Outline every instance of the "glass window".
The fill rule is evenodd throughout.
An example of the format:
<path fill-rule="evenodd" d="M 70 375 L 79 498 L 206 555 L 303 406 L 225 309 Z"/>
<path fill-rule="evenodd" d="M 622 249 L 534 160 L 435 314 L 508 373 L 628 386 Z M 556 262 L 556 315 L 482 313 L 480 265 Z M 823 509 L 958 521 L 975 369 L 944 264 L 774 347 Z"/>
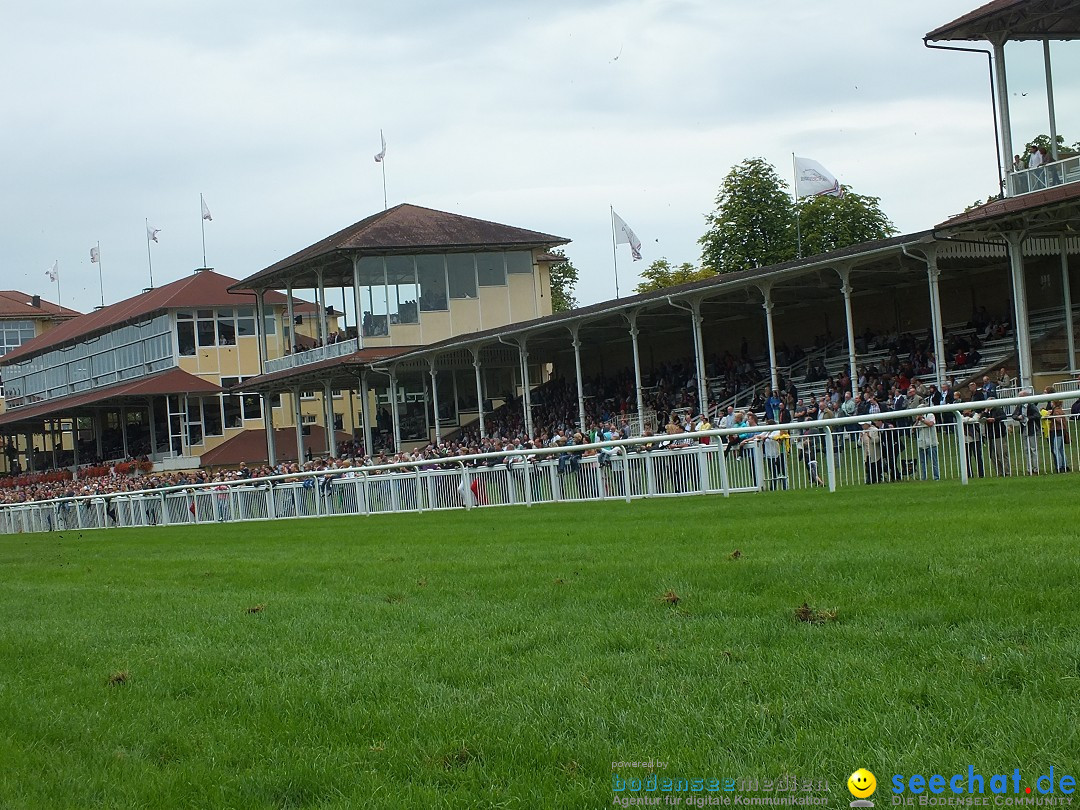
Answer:
<path fill-rule="evenodd" d="M 236 330 L 239 337 L 249 337 L 255 335 L 255 326 L 254 307 L 239 307 L 237 310 Z"/>
<path fill-rule="evenodd" d="M 479 286 L 504 286 L 506 282 L 506 273 L 503 253 L 482 253 L 476 255 L 477 265 L 477 273 Z"/>
<path fill-rule="evenodd" d="M 216 345 L 215 324 L 214 320 L 198 320 L 197 325 L 198 346 L 203 347 L 211 347 Z"/>
<path fill-rule="evenodd" d="M 262 419 L 262 414 L 261 397 L 257 394 L 244 394 L 241 396 L 244 419 Z"/>
<path fill-rule="evenodd" d="M 233 394 L 225 394 L 221 396 L 224 416 L 224 425 L 229 428 L 238 428 L 242 427 L 241 396 Z"/>
<path fill-rule="evenodd" d="M 386 268 L 389 300 L 388 305 L 392 323 L 419 323 L 418 301 L 419 295 L 414 260 L 412 256 L 392 256 L 386 258 Z"/>
<path fill-rule="evenodd" d="M 507 268 L 507 272 L 511 274 L 531 274 L 533 270 L 532 253 L 527 251 L 510 251 L 505 254 Z"/>
<path fill-rule="evenodd" d="M 233 309 L 222 309 L 218 311 L 217 325 L 218 327 L 218 345 L 225 346 L 235 345 L 236 339 L 236 323 L 233 317 Z"/>
<path fill-rule="evenodd" d="M 416 257 L 418 283 L 420 288 L 420 297 L 419 302 L 421 311 L 433 311 L 446 310 L 448 302 L 446 284 L 446 274 L 444 257 L 440 255 L 421 255 Z"/>
<path fill-rule="evenodd" d="M 477 298 L 477 293 L 475 262 L 473 254 L 450 254 L 446 257 L 449 293 L 450 299 Z"/>
<path fill-rule="evenodd" d="M 268 336 L 272 336 L 276 335 L 276 318 L 272 313 L 264 316 L 264 334 Z"/>
<path fill-rule="evenodd" d="M 219 436 L 223 435 L 223 429 L 221 403 L 219 396 L 203 397 L 203 418 L 205 435 L 210 436 Z"/>

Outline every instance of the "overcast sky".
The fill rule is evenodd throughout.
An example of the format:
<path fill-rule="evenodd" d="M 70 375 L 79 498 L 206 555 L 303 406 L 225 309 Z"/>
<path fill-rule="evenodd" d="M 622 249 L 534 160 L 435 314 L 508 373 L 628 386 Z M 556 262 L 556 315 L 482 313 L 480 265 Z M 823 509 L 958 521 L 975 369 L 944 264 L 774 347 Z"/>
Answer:
<path fill-rule="evenodd" d="M 619 246 L 620 287 L 626 295 L 636 282 L 636 272 L 655 258 L 699 262 L 699 239 L 723 176 L 744 157 L 762 156 L 789 178 L 792 152 L 816 159 L 859 193 L 876 196 L 902 233 L 927 229 L 997 189 L 997 172 L 986 60 L 982 56 L 926 50 L 921 35 L 980 5 L 976 0 L 913 0 L 897 3 L 834 0 L 737 3 L 726 0 L 583 0 L 366 3 L 348 2 L 136 2 L 60 0 L 10 9 L 0 35 L 1 180 L 4 286 L 57 299 L 44 271 L 59 259 L 63 304 L 88 312 L 99 302 L 98 274 L 88 249 L 100 241 L 106 304 L 134 294 L 149 283 L 144 218 L 162 230 L 153 251 L 153 281 L 158 287 L 201 266 L 199 193 L 204 193 L 214 220 L 205 224 L 208 264 L 241 279 L 383 207 L 382 173 L 373 159 L 384 129 L 389 205 L 408 202 L 568 237 L 567 252 L 582 273 L 577 296 L 583 304 L 614 297 L 610 204 L 642 239 L 644 261 L 633 264 L 626 245 Z M 1006 49 L 1017 145 L 1048 128 L 1040 44 L 1013 44 Z M 1077 47 L 1058 42 L 1053 52 L 1059 129 L 1070 143 L 1080 138 Z"/>

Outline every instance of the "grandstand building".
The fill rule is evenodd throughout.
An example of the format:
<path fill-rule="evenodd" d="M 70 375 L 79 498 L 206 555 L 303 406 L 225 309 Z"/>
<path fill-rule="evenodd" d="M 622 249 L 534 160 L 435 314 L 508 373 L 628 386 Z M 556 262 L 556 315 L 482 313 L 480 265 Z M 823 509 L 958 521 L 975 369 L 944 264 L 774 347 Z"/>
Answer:
<path fill-rule="evenodd" d="M 1073 294 L 1080 251 L 1080 157 L 1054 153 L 1044 165 L 1028 168 L 1002 162 L 1000 197 L 924 230 L 768 267 L 756 268 L 552 314 L 549 272 L 562 237 L 406 204 L 372 215 L 238 282 L 208 272 L 64 324 L 0 360 L 13 407 L 0 418 L 0 432 L 44 436 L 46 421 L 67 417 L 77 437 L 74 455 L 176 457 L 210 466 L 338 453 L 344 440 L 368 452 L 434 443 L 471 426 L 483 437 L 494 424 L 520 424 L 519 433 L 533 436 L 542 430 L 534 418 L 558 389 L 576 399 L 572 423 L 583 429 L 600 415 L 627 421 L 641 434 L 657 428 L 650 389 L 676 386 L 687 410 L 713 412 L 783 384 L 805 395 L 819 393 L 822 376 L 845 379 L 854 390 L 863 368 L 885 361 L 891 337 L 906 335 L 929 347 L 933 367 L 921 377 L 939 388 L 1002 368 L 1020 384 L 1041 386 L 1069 377 L 1077 368 Z M 1006 88 L 1005 44 L 1016 39 L 1070 40 L 1080 28 L 1080 10 L 1053 0 L 996 0 L 926 35 L 928 41 L 985 40 L 994 49 L 1001 155 L 1015 155 Z M 604 402 L 595 380 L 625 379 L 625 395 Z M 340 290 L 344 328 L 338 328 L 327 296 Z M 304 310 L 296 292 L 309 290 L 316 303 Z M 957 346 L 976 350 L 961 361 Z"/>

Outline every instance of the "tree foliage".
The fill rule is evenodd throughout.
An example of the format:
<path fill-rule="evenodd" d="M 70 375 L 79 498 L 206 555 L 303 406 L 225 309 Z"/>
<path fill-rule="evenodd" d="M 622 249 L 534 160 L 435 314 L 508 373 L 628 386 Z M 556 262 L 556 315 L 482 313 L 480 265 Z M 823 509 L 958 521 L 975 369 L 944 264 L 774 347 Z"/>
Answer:
<path fill-rule="evenodd" d="M 702 247 L 702 264 L 718 273 L 728 273 L 778 263 L 795 257 L 794 213 L 791 199 L 774 167 L 761 158 L 748 158 L 732 168 L 724 180 L 716 198 L 716 211 L 705 216 L 709 230 L 698 240 Z"/>
<path fill-rule="evenodd" d="M 697 268 L 687 261 L 675 267 L 665 258 L 657 259 L 641 273 L 642 282 L 635 287 L 635 292 L 639 294 L 709 277 L 715 274 L 712 269 L 705 267 Z"/>
<path fill-rule="evenodd" d="M 554 256 L 558 257 L 562 260 L 549 266 L 552 312 L 560 312 L 573 309 L 578 306 L 575 294 L 579 273 L 562 249 L 557 249 L 550 252 Z"/>
<path fill-rule="evenodd" d="M 834 250 L 862 242 L 885 238 L 899 232 L 880 208 L 880 198 L 855 194 L 846 186 L 844 196 L 839 198 L 824 195 L 793 202 L 786 183 L 782 181 L 773 166 L 760 158 L 749 158 L 732 168 L 724 180 L 716 199 L 716 211 L 706 216 L 709 228 L 701 238 L 703 264 L 720 274 L 785 262 L 799 255 L 799 232 L 801 232 L 801 255 L 805 257 Z"/>
<path fill-rule="evenodd" d="M 899 232 L 880 207 L 880 198 L 853 193 L 845 185 L 843 197 L 821 196 L 805 198 L 799 201 L 797 207 L 799 229 L 801 233 L 802 256 L 808 256 L 824 253 L 854 244 L 889 237 Z"/>

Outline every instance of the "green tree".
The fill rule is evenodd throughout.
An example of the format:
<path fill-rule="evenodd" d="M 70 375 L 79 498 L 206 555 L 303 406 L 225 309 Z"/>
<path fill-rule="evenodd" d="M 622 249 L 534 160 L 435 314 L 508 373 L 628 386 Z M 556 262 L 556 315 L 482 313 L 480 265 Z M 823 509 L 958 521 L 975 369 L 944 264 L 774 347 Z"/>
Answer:
<path fill-rule="evenodd" d="M 675 267 L 665 258 L 657 259 L 641 273 L 642 282 L 635 287 L 635 292 L 639 294 L 709 277 L 715 274 L 713 270 L 707 267 L 695 268 L 689 261 Z"/>
<path fill-rule="evenodd" d="M 749 158 L 732 168 L 724 180 L 717 195 L 715 212 L 707 215 L 708 231 L 698 240 L 702 247 L 702 264 L 718 273 L 727 273 L 779 263 L 795 257 L 795 223 L 793 203 L 774 167 L 761 158 Z"/>
<path fill-rule="evenodd" d="M 560 261 L 551 265 L 549 270 L 552 308 L 553 312 L 559 312 L 571 310 L 578 306 L 575 295 L 575 291 L 579 276 L 578 271 L 571 262 L 562 249 L 551 250 L 551 255 L 558 257 Z"/>
<path fill-rule="evenodd" d="M 802 255 L 809 256 L 827 252 L 862 242 L 885 238 L 897 234 L 898 230 L 881 209 L 879 198 L 852 193 L 845 185 L 843 196 L 839 198 L 825 195 L 801 199 L 797 204 L 798 220 L 801 233 Z"/>

